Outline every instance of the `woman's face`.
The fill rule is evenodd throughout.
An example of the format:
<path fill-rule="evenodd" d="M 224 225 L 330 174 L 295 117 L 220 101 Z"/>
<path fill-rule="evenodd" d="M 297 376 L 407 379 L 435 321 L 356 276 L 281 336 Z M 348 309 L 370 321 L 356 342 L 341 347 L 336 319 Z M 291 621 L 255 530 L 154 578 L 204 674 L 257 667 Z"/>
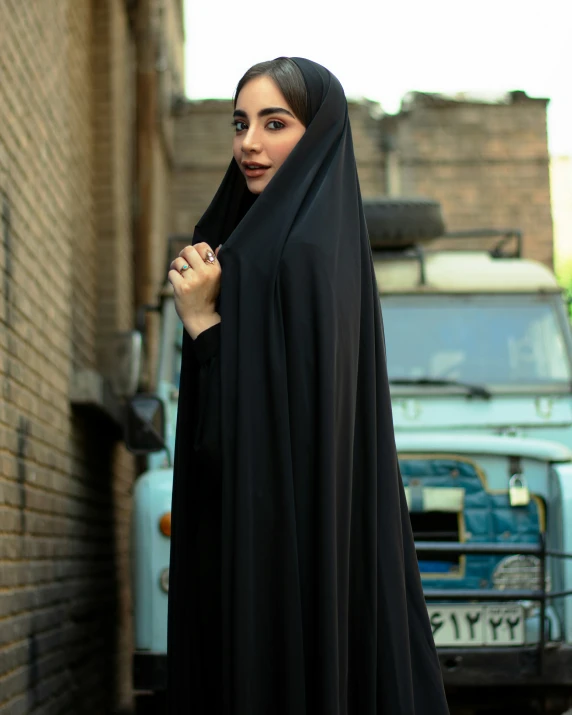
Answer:
<path fill-rule="evenodd" d="M 236 133 L 233 142 L 233 155 L 246 180 L 249 191 L 259 195 L 266 187 L 305 132 L 305 126 L 295 116 L 278 87 L 270 77 L 262 76 L 248 82 L 242 89 L 237 98 L 233 119 Z"/>

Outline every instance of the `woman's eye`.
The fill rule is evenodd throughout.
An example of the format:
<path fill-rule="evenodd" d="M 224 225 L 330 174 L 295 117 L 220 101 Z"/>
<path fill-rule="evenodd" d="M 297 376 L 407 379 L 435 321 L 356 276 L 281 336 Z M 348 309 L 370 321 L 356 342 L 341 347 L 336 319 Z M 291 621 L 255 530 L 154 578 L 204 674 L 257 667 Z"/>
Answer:
<path fill-rule="evenodd" d="M 231 124 L 235 127 L 235 131 L 238 132 L 242 131 L 247 128 L 245 123 L 241 121 L 237 120 L 235 120 Z"/>
<path fill-rule="evenodd" d="M 283 123 L 277 120 L 272 120 L 267 125 L 269 129 L 274 130 L 278 130 L 284 128 L 285 126 Z"/>

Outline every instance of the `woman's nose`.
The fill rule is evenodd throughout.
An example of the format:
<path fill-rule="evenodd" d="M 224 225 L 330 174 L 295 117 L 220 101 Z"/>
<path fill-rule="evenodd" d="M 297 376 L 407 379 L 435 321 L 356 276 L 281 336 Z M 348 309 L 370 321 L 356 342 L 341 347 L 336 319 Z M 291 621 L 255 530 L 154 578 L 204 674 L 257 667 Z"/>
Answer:
<path fill-rule="evenodd" d="M 255 152 L 259 152 L 261 149 L 261 145 L 260 138 L 256 129 L 251 127 L 244 136 L 242 144 L 242 151 L 246 153 Z"/>

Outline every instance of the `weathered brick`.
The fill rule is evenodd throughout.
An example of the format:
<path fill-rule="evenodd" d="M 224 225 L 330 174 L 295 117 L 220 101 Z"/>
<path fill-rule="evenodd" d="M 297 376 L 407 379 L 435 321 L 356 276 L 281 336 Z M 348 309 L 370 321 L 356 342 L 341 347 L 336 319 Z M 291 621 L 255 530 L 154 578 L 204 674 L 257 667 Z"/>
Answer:
<path fill-rule="evenodd" d="M 58 2 L 3 0 L 0 4 L 2 36 L 0 99 L 0 214 L 3 218 L 0 257 L 0 713 L 103 715 L 130 701 L 131 598 L 129 586 L 130 495 L 135 472 L 134 458 L 116 444 L 115 432 L 105 423 L 71 408 L 70 379 L 75 368 L 97 369 L 99 349 L 107 334 L 134 328 L 134 241 L 133 180 L 135 136 L 135 40 L 125 0 L 62 0 Z M 168 115 L 158 117 L 155 158 L 153 258 L 160 256 L 145 279 L 152 294 L 164 280 L 164 244 L 171 220 L 170 185 L 173 121 Z M 182 91 L 184 74 L 180 0 L 161 0 L 161 21 L 157 26 L 169 59 L 169 69 L 160 80 L 162 100 Z"/>
<path fill-rule="evenodd" d="M 390 191 L 404 195 L 433 197 L 441 201 L 448 230 L 485 227 L 520 228 L 525 236 L 523 247 L 525 255 L 552 265 L 552 233 L 546 128 L 546 101 L 525 98 L 506 104 L 442 101 L 420 96 L 398 115 L 382 117 L 381 122 L 372 115 L 370 103 L 349 102 L 349 110 L 359 177 L 363 196 L 384 195 Z M 177 167 L 173 187 L 174 230 L 180 233 L 192 233 L 194 226 L 214 195 L 231 157 L 231 135 L 228 126 L 232 102 L 208 100 L 188 103 L 177 122 L 175 132 Z M 397 173 L 387 168 L 390 157 L 385 148 L 389 145 L 396 151 Z"/>
<path fill-rule="evenodd" d="M 402 194 L 423 195 L 440 200 L 447 228 L 453 230 L 476 228 L 517 228 L 524 232 L 523 251 L 525 256 L 537 259 L 551 266 L 553 262 L 552 239 L 552 221 L 550 211 L 549 163 L 546 127 L 546 101 L 525 97 L 505 103 L 492 104 L 458 101 L 449 101 L 418 95 L 400 115 L 383 118 L 381 123 L 384 136 L 391 137 L 397 153 Z M 477 241 L 472 241 L 470 247 L 483 245 Z"/>

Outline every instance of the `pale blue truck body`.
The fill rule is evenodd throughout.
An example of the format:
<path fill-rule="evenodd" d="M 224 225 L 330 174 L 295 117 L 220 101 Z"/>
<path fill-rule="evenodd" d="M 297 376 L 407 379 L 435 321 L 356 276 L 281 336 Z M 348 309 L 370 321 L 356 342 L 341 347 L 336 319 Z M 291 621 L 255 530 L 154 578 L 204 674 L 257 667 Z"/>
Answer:
<path fill-rule="evenodd" d="M 412 383 L 392 385 L 392 403 L 397 447 L 407 490 L 421 520 L 431 518 L 424 511 L 425 492 L 439 501 L 440 490 L 461 499 L 462 506 L 452 509 L 451 525 L 456 519 L 460 542 L 537 543 L 543 538 L 548 549 L 572 554 L 572 344 L 566 304 L 554 276 L 544 267 L 529 261 L 492 259 L 486 254 L 456 254 L 441 252 L 427 266 L 427 284 L 420 287 L 414 262 L 375 263 L 384 315 L 390 377 L 408 378 Z M 158 530 L 158 520 L 170 507 L 181 331 L 170 296 L 163 303 L 163 330 L 158 390 L 166 409 L 166 451 L 150 455 L 147 470 L 136 482 L 133 507 L 133 578 L 136 651 L 161 654 L 166 652 L 167 594 L 161 584 L 161 575 L 168 566 L 170 541 Z M 442 589 L 493 589 L 494 569 L 504 557 L 480 555 L 420 562 L 424 587 Z M 546 603 L 545 638 L 552 651 L 572 645 L 572 598 L 560 597 Z M 445 364 L 447 377 L 485 387 L 490 393 L 484 398 L 460 385 L 416 384 L 424 376 L 414 354 L 433 341 L 437 346 L 430 359 Z M 572 589 L 572 559 L 548 558 L 546 574 L 553 593 Z M 524 603 L 525 625 L 521 648 L 538 642 L 541 633 L 539 604 Z M 509 491 L 510 472 L 516 463 L 532 498 L 526 506 L 511 506 Z M 483 344 L 492 321 L 499 320 L 506 308 L 506 329 L 499 323 L 489 346 Z M 475 370 L 470 367 L 470 350 L 462 351 L 463 340 L 473 341 L 475 351 L 480 351 Z M 452 333 L 459 336 L 459 343 L 439 352 Z M 437 325 L 439 310 L 451 313 L 442 326 Z M 506 370 L 509 379 L 495 380 L 495 370 Z M 476 337 L 474 331 L 481 315 L 488 315 Z M 523 333 L 507 338 L 508 332 L 521 324 Z M 510 365 L 503 365 L 500 356 L 506 346 Z M 473 374 L 489 365 L 490 376 Z M 456 315 L 467 307 L 467 316 Z M 432 309 L 427 318 L 422 311 Z M 402 354 L 394 353 L 402 345 Z"/>

